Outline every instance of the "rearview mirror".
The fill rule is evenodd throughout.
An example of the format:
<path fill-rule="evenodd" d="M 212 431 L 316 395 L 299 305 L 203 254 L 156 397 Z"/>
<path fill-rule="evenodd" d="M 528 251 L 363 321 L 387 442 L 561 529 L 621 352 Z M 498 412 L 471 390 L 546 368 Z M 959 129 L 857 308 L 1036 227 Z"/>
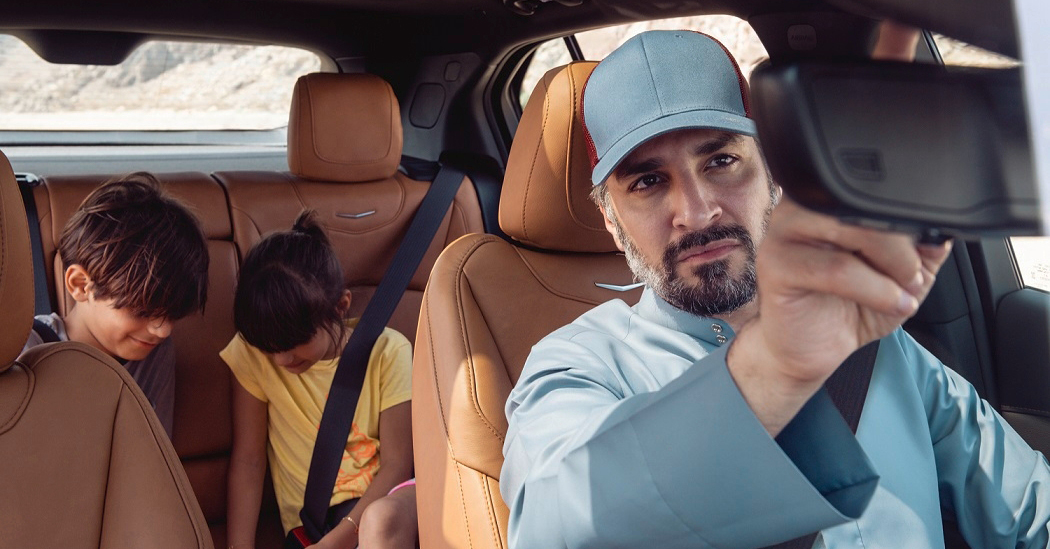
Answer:
<path fill-rule="evenodd" d="M 925 240 L 938 241 L 949 236 L 965 238 L 988 236 L 1040 234 L 1038 195 L 1034 180 L 1021 78 L 1019 70 L 953 69 L 932 65 L 875 62 L 866 64 L 806 63 L 760 67 L 751 78 L 753 108 L 759 137 L 774 178 L 794 200 L 807 207 L 859 224 L 915 233 Z"/>

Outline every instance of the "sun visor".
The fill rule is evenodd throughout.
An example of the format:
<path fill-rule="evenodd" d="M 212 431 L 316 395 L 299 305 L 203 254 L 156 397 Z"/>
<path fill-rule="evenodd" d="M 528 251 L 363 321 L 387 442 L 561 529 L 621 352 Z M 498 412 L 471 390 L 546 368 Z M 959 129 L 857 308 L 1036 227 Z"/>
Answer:
<path fill-rule="evenodd" d="M 913 233 L 934 242 L 948 236 L 971 238 L 989 236 L 1041 234 L 1038 201 L 1019 69 L 948 69 L 934 65 L 874 62 L 861 64 L 803 63 L 758 68 L 752 78 L 752 96 L 757 128 L 772 174 L 788 195 L 802 205 L 859 224 Z"/>

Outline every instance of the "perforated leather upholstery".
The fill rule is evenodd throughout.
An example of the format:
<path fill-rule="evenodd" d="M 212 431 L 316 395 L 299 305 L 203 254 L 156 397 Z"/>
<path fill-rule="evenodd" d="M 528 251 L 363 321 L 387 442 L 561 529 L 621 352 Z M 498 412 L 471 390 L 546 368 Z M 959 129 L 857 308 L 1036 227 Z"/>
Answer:
<path fill-rule="evenodd" d="M 4 471 L 0 489 L 0 529 L 5 547 L 151 547 L 164 548 L 213 547 L 206 523 L 177 455 L 146 399 L 124 368 L 99 351 L 78 343 L 41 344 L 15 359 L 27 339 L 33 316 L 32 264 L 25 213 L 7 157 L 0 154 L 0 304 L 5 328 L 0 334 L 0 458 Z"/>
<path fill-rule="evenodd" d="M 600 214 L 587 197 L 590 190 L 589 163 L 578 119 L 580 92 L 595 63 L 579 62 L 548 72 L 538 85 L 523 114 L 509 158 L 500 207 L 500 223 L 504 232 L 536 249 L 526 249 L 490 235 L 468 235 L 456 241 L 439 256 L 424 297 L 416 343 L 413 383 L 413 429 L 421 544 L 424 549 L 447 547 L 506 548 L 508 510 L 497 491 L 507 425 L 503 406 L 533 343 L 600 303 L 618 297 L 636 303 L 640 290 L 622 294 L 596 287 L 595 282 L 626 285 L 634 278 L 603 226 Z"/>
<path fill-rule="evenodd" d="M 294 91 L 288 138 L 290 173 L 266 172 L 219 172 L 213 175 L 226 187 L 230 202 L 234 238 L 241 257 L 268 232 L 289 229 L 303 207 L 317 210 L 341 261 L 353 299 L 350 315 L 359 316 L 379 283 L 430 184 L 412 179 L 397 170 L 402 148 L 399 106 L 390 86 L 378 76 L 363 74 L 317 74 L 301 76 Z M 463 234 L 483 231 L 480 206 L 471 182 L 465 178 L 450 209 L 389 324 L 412 340 L 415 333 L 422 293 L 434 262 L 444 247 Z"/>

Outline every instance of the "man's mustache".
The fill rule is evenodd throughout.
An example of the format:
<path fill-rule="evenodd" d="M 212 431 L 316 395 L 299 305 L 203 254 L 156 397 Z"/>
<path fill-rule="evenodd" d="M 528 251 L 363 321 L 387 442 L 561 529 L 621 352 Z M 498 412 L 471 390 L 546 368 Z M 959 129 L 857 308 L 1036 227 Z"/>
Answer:
<path fill-rule="evenodd" d="M 663 256 L 663 265 L 668 273 L 673 273 L 678 256 L 683 252 L 693 247 L 704 246 L 712 242 L 725 239 L 734 239 L 740 242 L 750 254 L 754 254 L 754 243 L 749 233 L 743 226 L 736 224 L 713 226 L 701 231 L 695 231 L 685 234 L 667 247 Z"/>

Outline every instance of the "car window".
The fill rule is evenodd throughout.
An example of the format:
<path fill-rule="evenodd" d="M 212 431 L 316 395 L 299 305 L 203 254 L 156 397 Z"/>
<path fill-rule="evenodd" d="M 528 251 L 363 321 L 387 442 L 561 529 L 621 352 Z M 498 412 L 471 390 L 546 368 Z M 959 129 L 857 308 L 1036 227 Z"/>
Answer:
<path fill-rule="evenodd" d="M 1024 287 L 1050 292 L 1050 237 L 1011 237 L 1010 242 L 1017 271 Z"/>
<path fill-rule="evenodd" d="M 746 21 L 730 15 L 709 15 L 701 16 L 674 18 L 640 22 L 608 27 L 582 32 L 575 35 L 585 60 L 600 60 L 631 37 L 644 31 L 658 29 L 686 29 L 699 31 L 714 37 L 723 43 L 736 58 L 744 75 L 749 76 L 755 65 L 767 57 L 766 51 L 757 35 Z M 537 82 L 549 69 L 568 63 L 572 60 L 568 49 L 562 37 L 543 42 L 537 49 L 525 71 L 518 98 L 523 109 Z"/>
<path fill-rule="evenodd" d="M 993 68 L 1010 68 L 1019 66 L 1019 62 L 1015 59 L 992 52 L 976 46 L 935 33 L 931 33 L 945 65 Z"/>
<path fill-rule="evenodd" d="M 1014 261 L 1014 266 L 1023 286 L 1050 292 L 1050 237 L 1010 237 L 1009 241 Z M 1020 63 L 1015 59 L 982 49 L 976 46 L 933 33 L 934 40 L 945 65 L 999 69 L 1018 67 Z"/>
<path fill-rule="evenodd" d="M 537 48 L 525 70 L 518 96 L 519 106 L 523 109 L 538 82 L 547 71 L 555 67 L 567 64 L 572 61 L 571 56 L 564 38 L 556 38 L 544 42 Z"/>
<path fill-rule="evenodd" d="M 52 64 L 42 59 L 17 37 L 0 34 L 0 70 L 5 76 L 0 82 L 0 130 L 40 131 L 45 130 L 268 130 L 286 125 L 293 83 L 298 76 L 320 69 L 320 59 L 312 52 L 280 46 L 253 46 L 209 43 L 153 41 L 139 47 L 121 64 L 113 66 Z"/>

